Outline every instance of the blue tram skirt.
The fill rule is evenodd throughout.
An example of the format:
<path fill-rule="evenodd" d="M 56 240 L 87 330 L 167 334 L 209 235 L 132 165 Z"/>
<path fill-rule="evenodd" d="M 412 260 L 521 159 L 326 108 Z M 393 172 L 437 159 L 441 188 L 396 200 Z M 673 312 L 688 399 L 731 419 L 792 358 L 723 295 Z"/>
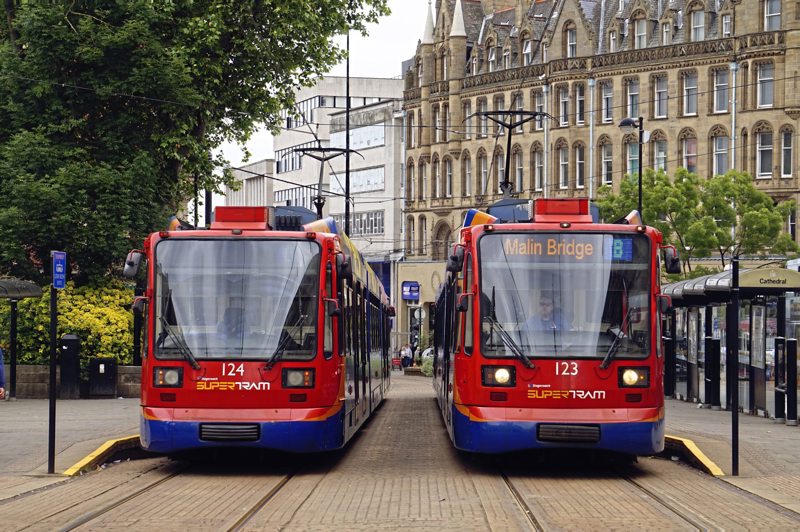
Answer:
<path fill-rule="evenodd" d="M 569 448 L 603 450 L 642 456 L 660 453 L 664 449 L 665 433 L 665 418 L 651 422 L 620 422 L 608 423 L 564 422 L 564 425 L 598 425 L 600 429 L 600 440 L 593 443 L 539 441 L 537 437 L 539 423 L 530 421 L 473 421 L 453 407 L 452 411 L 453 427 L 453 439 L 455 447 L 462 450 L 479 453 L 501 453 L 524 450 Z M 548 426 L 554 422 L 547 422 Z"/>
<path fill-rule="evenodd" d="M 309 453 L 339 449 L 343 446 L 343 435 L 342 416 L 336 415 L 321 421 L 280 421 L 255 423 L 259 426 L 259 435 L 256 441 L 206 441 L 200 439 L 200 426 L 204 422 L 190 421 L 163 421 L 140 418 L 140 436 L 142 447 L 149 451 L 167 453 L 197 449 L 220 447 L 239 447 L 260 448 L 299 453 Z M 212 425 L 224 425 L 224 423 L 213 422 Z M 254 423 L 245 422 L 250 425 Z"/>

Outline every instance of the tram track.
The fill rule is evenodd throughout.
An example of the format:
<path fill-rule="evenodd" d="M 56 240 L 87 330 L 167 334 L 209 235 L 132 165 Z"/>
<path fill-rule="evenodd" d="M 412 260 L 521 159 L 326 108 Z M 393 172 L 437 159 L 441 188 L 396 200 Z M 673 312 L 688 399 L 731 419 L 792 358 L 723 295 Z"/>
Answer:
<path fill-rule="evenodd" d="M 666 497 L 659 495 L 652 490 L 643 485 L 630 476 L 624 475 L 621 478 L 626 482 L 633 486 L 642 493 L 656 502 L 679 519 L 685 522 L 696 530 L 701 531 L 708 529 L 708 525 L 699 522 L 686 514 L 686 509 L 676 507 L 678 506 L 668 501 Z"/>
<path fill-rule="evenodd" d="M 516 488 L 511 480 L 504 472 L 500 471 L 501 478 L 502 478 L 506 487 L 530 524 L 533 530 L 540 531 L 544 531 L 545 529 L 539 522 L 534 513 L 521 494 Z"/>

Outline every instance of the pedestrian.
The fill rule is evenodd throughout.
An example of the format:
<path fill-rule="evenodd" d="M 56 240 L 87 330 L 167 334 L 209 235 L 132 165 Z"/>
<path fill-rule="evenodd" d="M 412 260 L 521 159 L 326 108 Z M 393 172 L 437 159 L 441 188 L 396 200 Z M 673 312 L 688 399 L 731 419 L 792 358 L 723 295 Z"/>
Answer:
<path fill-rule="evenodd" d="M 404 368 L 411 366 L 411 359 L 412 353 L 410 348 L 408 344 L 405 344 L 401 349 L 401 363 Z"/>
<path fill-rule="evenodd" d="M 5 400 L 5 370 L 4 365 L 5 367 L 4 356 L 4 351 L 2 347 L 0 347 L 0 400 Z"/>

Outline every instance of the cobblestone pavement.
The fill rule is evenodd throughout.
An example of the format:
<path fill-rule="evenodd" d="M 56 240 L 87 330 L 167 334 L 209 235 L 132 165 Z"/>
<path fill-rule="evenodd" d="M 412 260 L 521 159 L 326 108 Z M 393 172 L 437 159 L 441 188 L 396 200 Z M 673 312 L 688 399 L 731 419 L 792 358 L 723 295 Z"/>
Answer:
<path fill-rule="evenodd" d="M 601 456 L 572 453 L 522 453 L 498 457 L 482 457 L 454 451 L 441 421 L 428 378 L 394 375 L 388 399 L 346 449 L 335 453 L 297 456 L 266 453 L 254 459 L 231 460 L 222 454 L 204 456 L 201 462 L 174 461 L 163 457 L 123 462 L 73 480 L 34 472 L 27 475 L 3 470 L 3 481 L 25 478 L 42 481 L 41 486 L 0 489 L 0 530 L 47 530 L 77 527 L 82 530 L 208 530 L 231 529 L 264 530 L 452 530 L 675 529 L 800 529 L 800 515 L 740 489 L 735 481 L 724 481 L 669 460 L 645 457 L 634 464 L 614 463 Z M 709 425 L 708 411 L 670 401 L 669 433 L 674 427 L 716 441 L 724 438 L 724 422 Z M 92 409 L 118 410 L 122 416 L 118 426 L 109 413 L 91 421 L 126 434 L 128 405 L 114 401 L 87 405 Z M 750 466 L 754 475 L 769 475 L 771 470 L 761 462 Z M 87 443 L 70 431 L 75 442 L 63 450 Z M 745 420 L 744 434 L 761 429 Z M 19 459 L 10 461 L 11 469 L 22 467 Z"/>

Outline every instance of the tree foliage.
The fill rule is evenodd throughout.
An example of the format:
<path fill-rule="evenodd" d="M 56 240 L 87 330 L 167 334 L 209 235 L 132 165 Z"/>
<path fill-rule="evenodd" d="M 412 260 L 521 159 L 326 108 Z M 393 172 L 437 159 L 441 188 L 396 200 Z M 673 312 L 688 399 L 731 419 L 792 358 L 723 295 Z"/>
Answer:
<path fill-rule="evenodd" d="M 330 41 L 349 27 L 363 31 L 365 24 L 387 13 L 386 0 L 264 0 L 249 2 L 230 0 L 77 0 L 69 2 L 4 2 L 6 23 L 0 31 L 0 184 L 4 204 L 0 214 L 0 272 L 44 282 L 51 249 L 67 250 L 79 284 L 99 279 L 150 231 L 163 227 L 165 220 L 190 198 L 195 187 L 217 189 L 229 176 L 215 172 L 225 162 L 211 153 L 224 141 L 244 142 L 260 123 L 276 130 L 281 109 L 292 107 L 294 92 L 337 64 L 345 53 Z"/>
<path fill-rule="evenodd" d="M 743 255 L 787 254 L 797 252 L 798 247 L 789 235 L 783 231 L 788 215 L 796 208 L 793 201 L 780 202 L 776 205 L 768 195 L 758 190 L 749 174 L 733 170 L 709 179 L 702 179 L 680 167 L 671 179 L 665 172 L 646 169 L 643 174 L 643 215 L 647 224 L 656 227 L 664 234 L 666 242 L 675 244 L 688 274 L 692 271 L 692 259 L 717 255 L 723 268 L 732 257 Z M 603 218 L 608 220 L 620 218 L 636 208 L 638 181 L 629 176 L 621 182 L 620 194 L 614 194 L 610 187 L 602 187 L 598 192 L 598 202 Z"/>

